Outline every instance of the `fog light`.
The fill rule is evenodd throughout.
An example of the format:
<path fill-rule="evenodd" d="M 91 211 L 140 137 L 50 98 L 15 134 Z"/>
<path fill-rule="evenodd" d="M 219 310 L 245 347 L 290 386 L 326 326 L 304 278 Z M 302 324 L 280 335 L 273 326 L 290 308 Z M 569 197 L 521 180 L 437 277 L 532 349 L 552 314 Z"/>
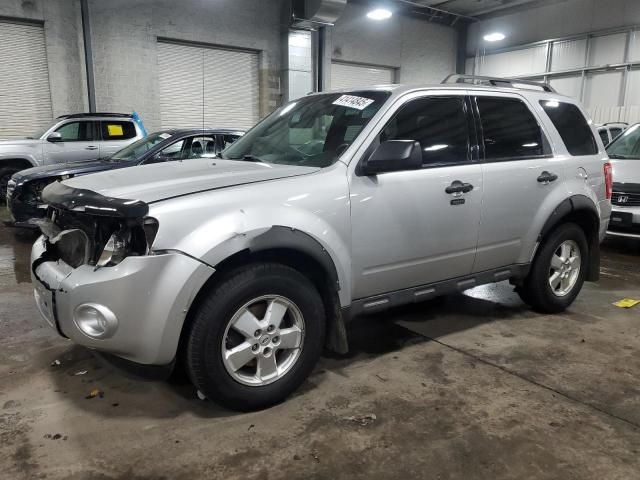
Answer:
<path fill-rule="evenodd" d="M 103 339 L 113 336 L 117 328 L 118 323 L 117 318 L 111 310 L 102 305 L 92 303 L 88 303 L 77 306 L 74 312 L 74 321 L 77 327 L 86 335 L 92 338 Z"/>

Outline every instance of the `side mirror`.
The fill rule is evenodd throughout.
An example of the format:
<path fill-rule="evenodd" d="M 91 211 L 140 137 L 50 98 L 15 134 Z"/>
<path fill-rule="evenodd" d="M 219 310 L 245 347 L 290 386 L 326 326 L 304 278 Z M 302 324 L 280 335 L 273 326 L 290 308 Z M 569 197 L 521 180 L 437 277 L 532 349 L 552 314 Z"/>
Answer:
<path fill-rule="evenodd" d="M 413 170 L 417 170 L 422 168 L 422 151 L 420 142 L 412 140 L 389 140 L 380 144 L 371 155 L 371 156 L 362 163 L 360 169 L 362 174 L 368 176 L 387 172 Z"/>
<path fill-rule="evenodd" d="M 53 143 L 62 141 L 62 137 L 61 133 L 57 132 L 53 132 L 47 136 L 46 140 Z"/>

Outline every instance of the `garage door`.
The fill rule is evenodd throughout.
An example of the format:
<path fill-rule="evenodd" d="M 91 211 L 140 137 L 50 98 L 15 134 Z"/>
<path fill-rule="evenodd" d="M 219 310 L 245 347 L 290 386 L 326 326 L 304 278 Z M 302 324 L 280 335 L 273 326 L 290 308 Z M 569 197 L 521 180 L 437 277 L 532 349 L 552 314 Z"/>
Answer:
<path fill-rule="evenodd" d="M 158 70 L 162 128 L 213 127 L 249 128 L 259 120 L 259 100 L 258 55 L 255 53 L 158 42 Z"/>
<path fill-rule="evenodd" d="M 374 66 L 370 66 L 337 62 L 332 62 L 331 69 L 331 89 L 341 89 L 366 86 L 395 83 L 395 73 L 394 69 Z"/>
<path fill-rule="evenodd" d="M 39 25 L 34 25 L 0 22 L 0 138 L 16 138 L 30 136 L 52 119 L 51 95 L 49 85 L 48 70 L 43 27 Z"/>

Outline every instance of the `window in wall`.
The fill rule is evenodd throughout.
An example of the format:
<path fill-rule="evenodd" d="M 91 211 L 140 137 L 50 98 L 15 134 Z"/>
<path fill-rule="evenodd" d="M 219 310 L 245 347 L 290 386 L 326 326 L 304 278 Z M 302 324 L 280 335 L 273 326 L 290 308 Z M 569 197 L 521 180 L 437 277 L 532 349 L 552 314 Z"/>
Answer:
<path fill-rule="evenodd" d="M 422 150 L 423 166 L 437 166 L 469 162 L 469 134 L 467 117 L 464 110 L 464 97 L 428 97 L 411 101 L 402 107 L 383 129 L 380 136 L 380 141 L 395 140 L 415 140 L 420 142 Z"/>
<path fill-rule="evenodd" d="M 62 137 L 62 141 L 92 141 L 96 140 L 96 122 L 90 121 L 80 121 L 76 122 L 67 123 L 57 129 L 56 132 L 60 133 Z"/>
<path fill-rule="evenodd" d="M 102 136 L 103 140 L 125 140 L 133 138 L 136 136 L 136 131 L 133 122 L 125 121 L 102 121 L 101 124 Z"/>
<path fill-rule="evenodd" d="M 577 107 L 572 104 L 551 100 L 539 102 L 547 114 L 558 131 L 569 153 L 574 156 L 587 155 L 592 155 L 598 153 L 598 148 L 592 130 L 584 116 Z"/>
<path fill-rule="evenodd" d="M 534 157 L 543 155 L 549 152 L 548 144 L 535 118 L 523 101 L 514 98 L 477 97 L 477 103 L 480 114 L 484 139 L 485 159 L 494 160 Z"/>

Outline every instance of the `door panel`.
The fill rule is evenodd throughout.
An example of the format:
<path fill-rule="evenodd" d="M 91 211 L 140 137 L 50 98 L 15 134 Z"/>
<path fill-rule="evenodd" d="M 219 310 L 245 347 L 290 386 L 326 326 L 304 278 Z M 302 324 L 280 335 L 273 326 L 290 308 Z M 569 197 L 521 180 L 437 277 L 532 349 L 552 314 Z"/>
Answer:
<path fill-rule="evenodd" d="M 558 188 L 564 189 L 564 169 L 562 163 L 552 155 L 551 148 L 539 119 L 530 106 L 521 98 L 506 94 L 488 94 L 476 96 L 476 113 L 484 142 L 482 150 L 485 161 L 482 166 L 484 186 L 482 213 L 474 272 L 478 272 L 510 265 L 521 262 L 523 245 L 530 242 L 532 222 L 543 205 L 546 197 Z"/>
<path fill-rule="evenodd" d="M 472 156 L 475 137 L 469 104 L 463 95 L 426 95 L 421 92 L 407 100 L 392 113 L 377 133 L 365 157 L 382 142 L 389 140 L 410 140 L 420 142 L 423 169 L 384 173 L 373 176 L 360 176 L 353 174 L 350 183 L 352 230 L 353 291 L 355 299 L 471 274 L 474 261 L 483 188 L 481 167 Z M 470 184 L 474 188 L 465 192 L 452 192 L 449 187 L 457 181 Z"/>
<path fill-rule="evenodd" d="M 481 167 L 476 164 L 389 173 L 371 177 L 353 177 L 351 186 L 352 253 L 354 280 L 354 299 L 470 274 L 474 261 L 483 187 Z M 455 179 L 474 185 L 474 190 L 464 195 L 464 204 L 452 205 L 451 201 L 457 199 L 444 191 Z"/>
<path fill-rule="evenodd" d="M 44 149 L 45 164 L 72 162 L 89 161 L 98 159 L 100 154 L 97 128 L 98 128 L 97 122 L 91 121 L 69 121 L 54 130 L 62 135 L 62 141 L 56 142 L 44 141 Z"/>

